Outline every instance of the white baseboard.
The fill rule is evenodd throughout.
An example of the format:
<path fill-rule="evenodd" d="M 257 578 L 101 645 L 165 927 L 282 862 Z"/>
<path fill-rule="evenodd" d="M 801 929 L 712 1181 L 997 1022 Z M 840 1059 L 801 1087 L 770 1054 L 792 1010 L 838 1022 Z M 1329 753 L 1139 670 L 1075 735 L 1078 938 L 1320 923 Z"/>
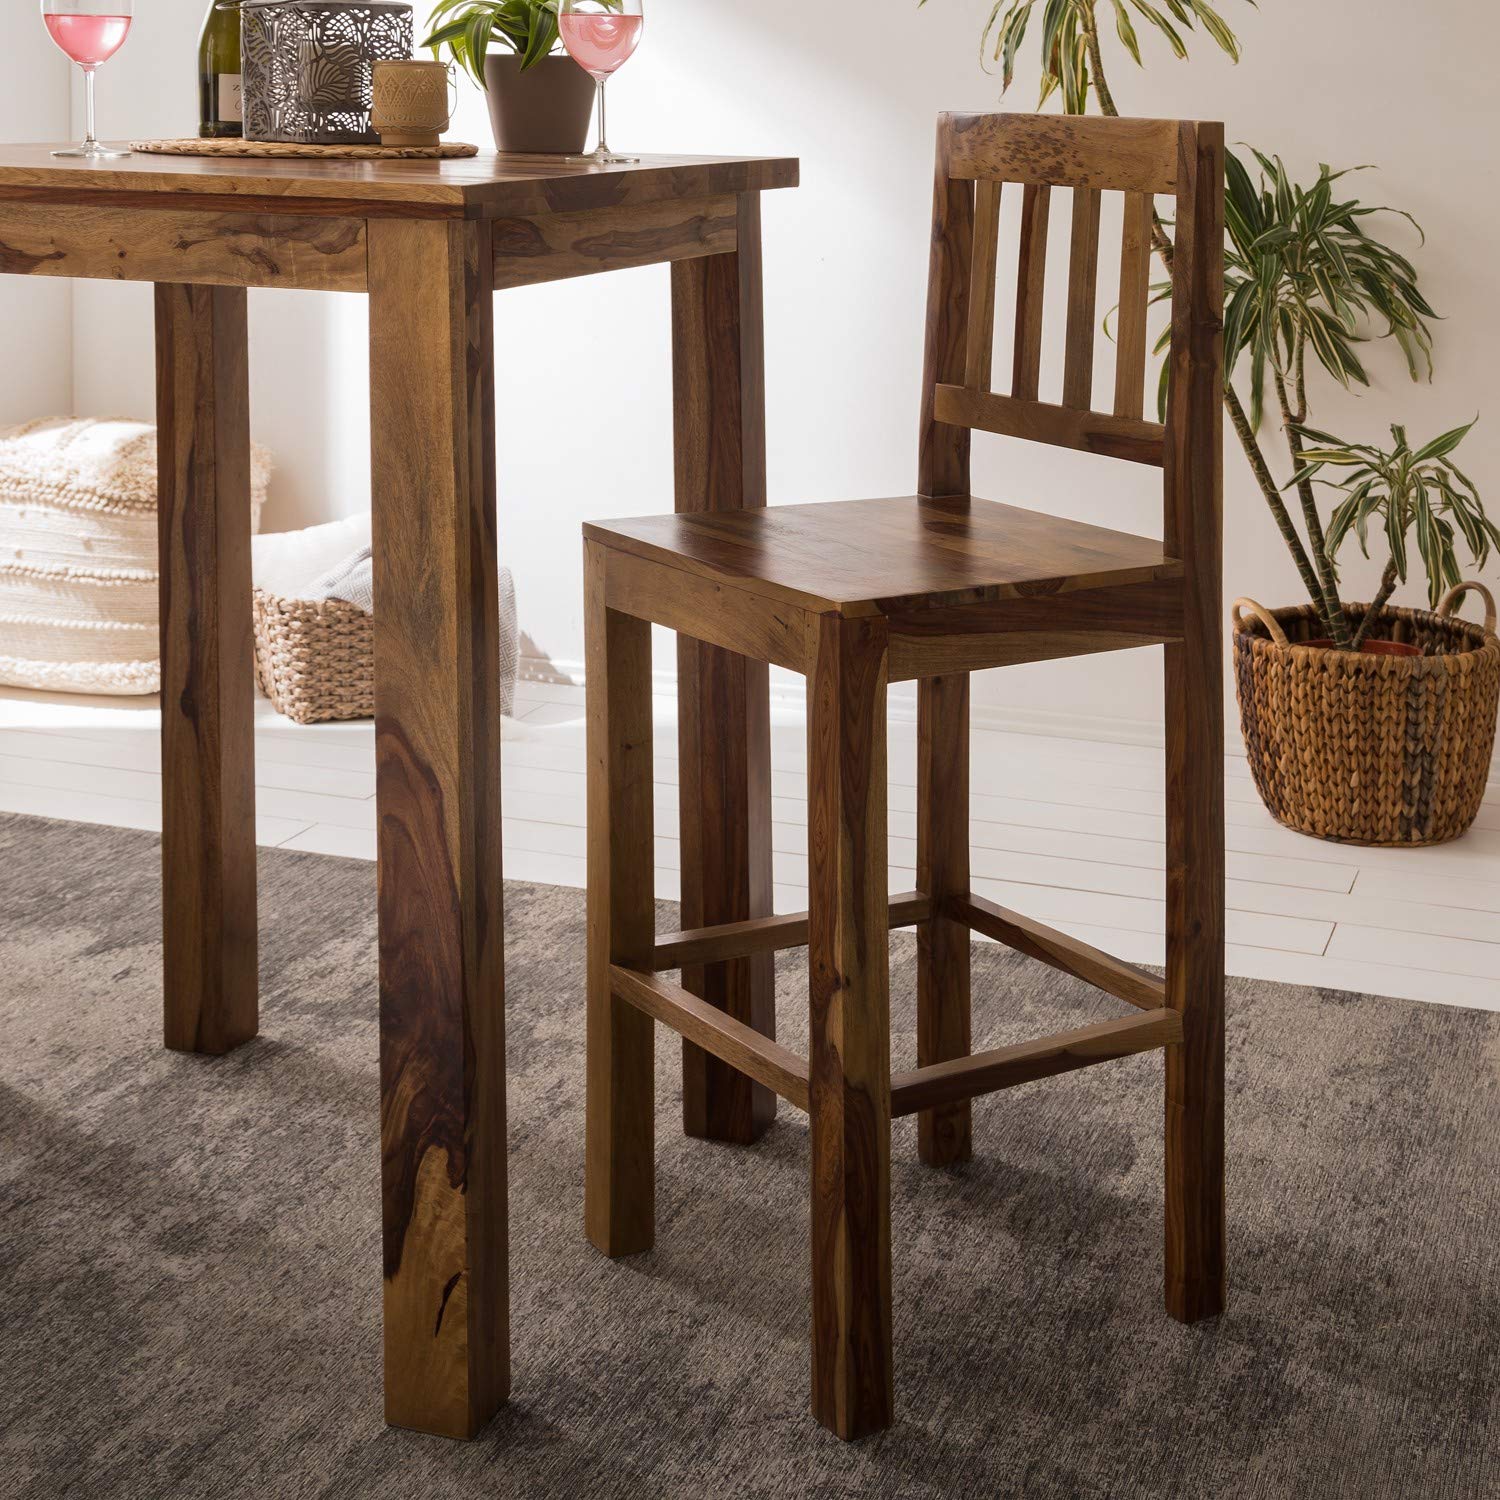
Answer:
<path fill-rule="evenodd" d="M 971 710 L 972 725 L 990 731 L 1157 747 L 1165 743 L 1160 721 L 1091 715 L 1059 710 L 978 705 Z M 582 661 L 521 657 L 520 674 L 522 680 L 556 682 L 563 680 L 582 687 L 585 675 Z M 801 708 L 805 699 L 801 679 L 794 674 L 773 668 L 771 674 L 771 702 L 793 710 Z M 894 722 L 908 723 L 916 721 L 915 697 L 905 684 L 891 697 L 888 714 Z M 657 669 L 652 674 L 653 693 L 666 697 L 676 694 L 676 671 Z"/>

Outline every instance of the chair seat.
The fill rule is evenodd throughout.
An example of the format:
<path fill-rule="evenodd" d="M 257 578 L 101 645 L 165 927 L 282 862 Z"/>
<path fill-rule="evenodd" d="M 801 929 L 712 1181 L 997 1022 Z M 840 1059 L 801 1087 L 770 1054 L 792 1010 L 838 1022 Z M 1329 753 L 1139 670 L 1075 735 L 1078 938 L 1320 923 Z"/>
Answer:
<path fill-rule="evenodd" d="M 1182 564 L 1164 553 L 1162 542 L 969 496 L 930 498 L 907 496 L 697 514 L 679 514 L 588 524 L 584 534 L 605 546 L 813 612 L 857 616 L 1062 593 L 1181 578 Z"/>

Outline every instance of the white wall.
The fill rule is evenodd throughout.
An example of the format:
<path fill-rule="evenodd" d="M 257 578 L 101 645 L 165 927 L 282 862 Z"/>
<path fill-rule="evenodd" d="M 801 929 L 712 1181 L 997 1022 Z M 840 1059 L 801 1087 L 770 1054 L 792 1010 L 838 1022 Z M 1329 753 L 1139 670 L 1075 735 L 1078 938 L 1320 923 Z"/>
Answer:
<path fill-rule="evenodd" d="M 67 281 L 36 277 L 0 276 L 0 426 L 68 410 L 71 401 L 70 296 Z M 5 67 L 0 95 L 0 141 L 33 141 L 59 137 L 67 133 L 70 65 L 48 40 L 36 5 L 8 4 L 0 7 L 0 59 L 15 60 Z"/>
<path fill-rule="evenodd" d="M 868 0 L 856 9 L 788 0 L 652 0 L 642 51 L 611 87 L 616 148 L 801 155 L 801 190 L 768 195 L 765 208 L 770 474 L 772 502 L 907 492 L 913 487 L 933 120 L 939 109 L 992 107 L 999 87 L 977 67 L 977 35 L 990 0 Z M 1318 162 L 1382 164 L 1359 182 L 1363 196 L 1412 209 L 1429 230 L 1418 268 L 1439 311 L 1437 384 L 1412 387 L 1392 350 L 1372 353 L 1377 389 L 1358 399 L 1316 383 L 1316 419 L 1349 435 L 1379 435 L 1393 418 L 1424 433 L 1485 412 L 1465 452 L 1468 468 L 1500 509 L 1500 403 L 1490 399 L 1500 296 L 1487 248 L 1500 233 L 1500 204 L 1485 191 L 1497 112 L 1482 88 L 1458 76 L 1453 61 L 1500 41 L 1500 20 L 1478 0 L 1445 0 L 1413 23 L 1407 0 L 1264 0 L 1261 9 L 1223 0 L 1246 51 L 1238 69 L 1201 40 L 1190 63 L 1177 63 L 1141 29 L 1150 67 L 1142 74 L 1109 42 L 1114 90 L 1125 112 L 1225 118 L 1232 140 L 1254 140 L 1309 176 Z M 669 509 L 671 500 L 668 274 L 658 268 L 508 293 L 496 303 L 504 560 L 517 571 L 523 625 L 541 650 L 561 662 L 581 659 L 579 521 Z M 361 299 L 263 293 L 252 296 L 252 394 L 257 437 L 273 446 L 280 465 L 268 525 L 303 525 L 364 506 L 368 479 L 364 311 Z M 981 437 L 974 470 L 978 492 L 1128 529 L 1156 532 L 1160 511 L 1149 470 Z M 141 7 L 134 37 L 101 75 L 100 120 L 108 133 L 182 133 L 192 127 L 198 0 L 157 0 Z M 150 414 L 149 288 L 80 285 L 74 335 L 76 407 Z M 988 675 L 977 699 L 1002 711 L 1059 710 L 1146 721 L 1160 713 L 1158 653 L 1143 652 Z M 1299 601 L 1299 584 L 1229 435 L 1226 589 L 1276 603 Z M 454 133 L 485 142 L 483 99 L 469 90 Z M 48 44 L 26 10 L 13 54 L 45 57 Z M 1036 84 L 1030 48 L 1009 105 L 1030 108 Z M 1060 354 L 1052 345 L 1043 378 L 1060 379 Z M 1100 391 L 1109 377 L 1109 345 L 1103 345 Z"/>

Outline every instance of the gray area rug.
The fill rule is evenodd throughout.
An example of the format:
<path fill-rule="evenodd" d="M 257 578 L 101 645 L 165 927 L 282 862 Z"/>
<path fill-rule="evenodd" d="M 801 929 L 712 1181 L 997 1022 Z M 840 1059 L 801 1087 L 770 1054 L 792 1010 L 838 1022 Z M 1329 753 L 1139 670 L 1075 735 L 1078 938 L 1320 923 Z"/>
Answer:
<path fill-rule="evenodd" d="M 261 851 L 263 1037 L 220 1062 L 168 1054 L 159 1048 L 158 841 L 134 832 L 0 816 L 0 1491 L 12 1500 L 43 1496 L 1230 1496 L 1485 1497 L 1500 1494 L 1500 1015 L 1243 981 L 1233 984 L 1230 1033 L 1231 1309 L 1218 1322 L 1184 1329 L 1160 1310 L 1160 1054 L 1018 1089 L 976 1106 L 976 1161 L 951 1174 L 919 1167 L 911 1121 L 897 1125 L 893 1174 L 898 1427 L 851 1447 L 818 1430 L 808 1414 L 806 1121 L 786 1108 L 763 1144 L 747 1151 L 686 1141 L 677 1126 L 677 1045 L 659 1031 L 659 1232 L 655 1253 L 612 1265 L 582 1237 L 583 894 L 519 884 L 508 888 L 514 1401 L 470 1446 L 385 1429 L 381 1424 L 374 871 L 368 864 Z M 976 951 L 976 1031 L 984 1044 L 1033 1036 L 1117 1012 L 1113 1004 L 1002 949 Z M 913 941 L 897 935 L 892 951 L 898 1063 L 911 1059 Z M 781 970 L 783 1034 L 795 1046 L 804 1032 L 800 954 Z"/>

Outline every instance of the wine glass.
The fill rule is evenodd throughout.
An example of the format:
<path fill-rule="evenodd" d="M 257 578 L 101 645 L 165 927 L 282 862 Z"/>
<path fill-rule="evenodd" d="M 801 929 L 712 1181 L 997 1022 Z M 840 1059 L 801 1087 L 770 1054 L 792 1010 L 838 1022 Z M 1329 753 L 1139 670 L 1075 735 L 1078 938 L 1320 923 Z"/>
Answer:
<path fill-rule="evenodd" d="M 101 145 L 95 136 L 94 75 L 97 69 L 115 53 L 126 38 L 132 19 L 132 0 L 41 0 L 41 11 L 48 31 L 56 45 L 83 70 L 85 81 L 87 134 L 80 146 L 52 151 L 56 157 L 111 158 L 131 155 L 128 150 Z"/>
<path fill-rule="evenodd" d="M 597 148 L 592 155 L 573 159 L 601 164 L 624 164 L 638 162 L 639 158 L 612 154 L 608 146 L 605 110 L 605 88 L 608 77 L 631 57 L 639 43 L 643 25 L 642 0 L 562 0 L 559 9 L 559 31 L 568 54 L 596 80 L 599 119 Z"/>

